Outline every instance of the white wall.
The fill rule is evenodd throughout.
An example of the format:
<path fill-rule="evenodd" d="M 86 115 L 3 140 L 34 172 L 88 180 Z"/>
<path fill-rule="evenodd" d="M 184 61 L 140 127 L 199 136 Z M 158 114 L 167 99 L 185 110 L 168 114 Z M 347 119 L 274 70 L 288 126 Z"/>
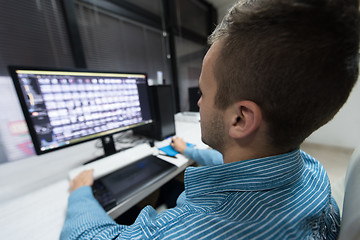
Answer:
<path fill-rule="evenodd" d="M 318 130 L 313 133 L 306 141 L 307 142 L 329 145 L 351 148 L 356 148 L 360 143 L 360 81 L 358 80 L 348 100 L 340 110 L 336 116 L 327 124 L 322 127 Z"/>

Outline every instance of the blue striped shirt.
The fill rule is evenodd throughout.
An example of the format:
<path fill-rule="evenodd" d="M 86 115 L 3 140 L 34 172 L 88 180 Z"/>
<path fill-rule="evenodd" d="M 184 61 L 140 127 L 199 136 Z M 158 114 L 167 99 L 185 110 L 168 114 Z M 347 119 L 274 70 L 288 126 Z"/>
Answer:
<path fill-rule="evenodd" d="M 165 211 L 159 214 L 150 206 L 145 207 L 141 212 L 133 225 L 127 226 L 116 224 L 106 213 L 92 196 L 91 187 L 81 187 L 70 195 L 66 219 L 60 239 L 208 239 L 336 239 L 340 221 L 338 208 L 331 195 L 330 185 L 326 172 L 319 162 L 298 149 L 292 152 L 276 156 L 218 165 L 187 168 L 185 174 L 185 191 L 179 196 L 176 207 Z"/>

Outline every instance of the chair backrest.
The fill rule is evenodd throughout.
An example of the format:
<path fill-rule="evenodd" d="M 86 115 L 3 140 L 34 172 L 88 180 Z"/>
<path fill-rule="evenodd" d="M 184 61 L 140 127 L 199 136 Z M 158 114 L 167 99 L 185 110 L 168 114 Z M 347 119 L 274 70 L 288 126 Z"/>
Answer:
<path fill-rule="evenodd" d="M 342 217 L 340 234 L 338 240 L 351 240 L 360 239 L 360 145 L 354 152 L 351 157 L 346 174 L 345 185 L 345 192 L 343 206 L 343 213 Z"/>

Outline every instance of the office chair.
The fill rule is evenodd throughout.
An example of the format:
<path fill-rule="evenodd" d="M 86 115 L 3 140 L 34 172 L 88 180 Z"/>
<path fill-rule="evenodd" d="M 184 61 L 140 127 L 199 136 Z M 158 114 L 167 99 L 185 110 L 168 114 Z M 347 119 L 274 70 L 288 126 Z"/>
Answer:
<path fill-rule="evenodd" d="M 354 152 L 351 157 L 346 174 L 345 185 L 345 192 L 343 206 L 343 211 L 341 225 L 340 234 L 338 240 L 351 240 L 360 239 L 360 145 Z"/>

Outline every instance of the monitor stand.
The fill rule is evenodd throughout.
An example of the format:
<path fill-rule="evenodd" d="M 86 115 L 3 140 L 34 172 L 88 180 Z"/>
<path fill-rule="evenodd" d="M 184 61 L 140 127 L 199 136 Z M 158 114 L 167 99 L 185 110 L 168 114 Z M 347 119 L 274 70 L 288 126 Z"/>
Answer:
<path fill-rule="evenodd" d="M 83 165 L 85 165 L 95 161 L 111 155 L 118 152 L 115 147 L 114 138 L 113 140 L 113 135 L 109 135 L 101 137 L 101 140 L 104 151 L 104 155 L 97 157 L 89 161 L 84 163 Z"/>
<path fill-rule="evenodd" d="M 104 154 L 88 161 L 88 162 L 83 163 L 83 165 L 99 160 L 103 158 L 111 155 L 122 151 L 128 149 L 126 148 L 125 148 L 117 150 L 116 149 L 114 140 L 113 135 L 109 135 L 101 137 L 102 146 L 104 150 Z M 154 147 L 154 139 L 150 139 L 149 142 L 150 146 L 153 147 Z"/>
<path fill-rule="evenodd" d="M 105 136 L 101 137 L 102 144 L 104 151 L 104 155 L 107 156 L 111 155 L 117 152 L 115 146 L 114 142 L 113 135 L 107 135 L 109 136 Z"/>

